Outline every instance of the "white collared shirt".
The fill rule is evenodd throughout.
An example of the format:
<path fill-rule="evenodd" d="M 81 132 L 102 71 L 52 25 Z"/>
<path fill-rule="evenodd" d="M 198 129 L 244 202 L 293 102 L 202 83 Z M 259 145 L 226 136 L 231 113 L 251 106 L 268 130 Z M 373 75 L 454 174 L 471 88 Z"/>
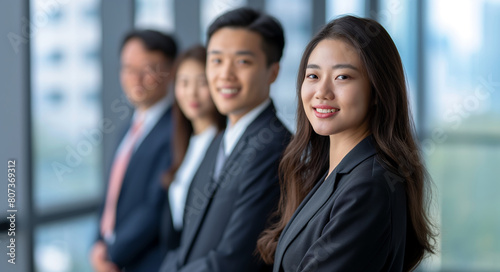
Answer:
<path fill-rule="evenodd" d="M 170 108 L 172 104 L 172 100 L 169 95 L 167 95 L 159 101 L 152 106 L 141 113 L 143 120 L 142 128 L 142 132 L 140 136 L 137 140 L 134 147 L 135 152 L 142 142 L 147 136 L 158 122 L 166 111 Z M 124 144 L 129 137 L 131 133 L 130 128 L 124 137 L 121 142 L 116 153 L 117 155 L 124 146 Z M 137 118 L 141 118 L 138 111 L 136 109 L 133 114 L 131 123 L 134 124 Z"/>
<path fill-rule="evenodd" d="M 186 153 L 181 165 L 177 171 L 174 180 L 169 187 L 168 194 L 172 219 L 174 228 L 178 230 L 181 230 L 183 226 L 183 219 L 185 204 L 190 185 L 205 155 L 207 150 L 217 133 L 217 129 L 215 126 L 211 126 L 198 135 L 191 136 Z"/>
<path fill-rule="evenodd" d="M 248 126 L 256 119 L 258 115 L 264 111 L 265 109 L 271 102 L 270 98 L 267 98 L 266 100 L 246 114 L 237 121 L 236 124 L 231 125 L 229 124 L 224 133 L 223 139 L 224 143 L 224 149 L 226 157 L 230 155 L 233 150 Z"/>

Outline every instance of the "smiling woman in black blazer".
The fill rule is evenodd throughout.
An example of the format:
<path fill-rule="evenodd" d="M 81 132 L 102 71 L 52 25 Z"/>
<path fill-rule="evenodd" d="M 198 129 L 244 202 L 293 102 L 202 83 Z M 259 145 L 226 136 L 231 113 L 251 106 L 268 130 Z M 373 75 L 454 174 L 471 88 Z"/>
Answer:
<path fill-rule="evenodd" d="M 431 223 L 427 215 L 427 177 L 414 136 L 413 124 L 409 110 L 403 67 L 396 47 L 386 30 L 376 21 L 349 16 L 345 16 L 330 22 L 313 38 L 306 48 L 300 65 L 297 83 L 298 104 L 297 133 L 287 148 L 280 166 L 282 177 L 282 191 L 277 222 L 263 233 L 258 243 L 258 248 L 264 261 L 274 264 L 274 271 L 410 271 L 418 265 L 426 252 L 433 253 L 433 236 Z"/>

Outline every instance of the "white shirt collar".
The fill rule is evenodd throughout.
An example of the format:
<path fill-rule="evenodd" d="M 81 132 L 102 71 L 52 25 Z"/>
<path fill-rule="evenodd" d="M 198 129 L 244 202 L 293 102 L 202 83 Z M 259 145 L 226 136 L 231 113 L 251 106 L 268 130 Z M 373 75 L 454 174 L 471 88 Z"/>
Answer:
<path fill-rule="evenodd" d="M 183 225 L 183 218 L 187 196 L 192 180 L 205 156 L 206 152 L 217 132 L 217 128 L 215 126 L 211 126 L 200 134 L 191 136 L 186 153 L 181 165 L 175 174 L 174 180 L 171 184 L 168 189 L 169 200 L 172 219 L 172 223 L 177 230 L 181 230 Z"/>
<path fill-rule="evenodd" d="M 171 107 L 173 100 L 172 102 L 171 96 L 167 95 L 166 96 L 149 108 L 145 110 L 142 114 L 144 114 L 143 119 L 144 117 L 143 126 L 143 132 L 139 138 L 136 143 L 136 149 L 145 137 L 146 137 L 166 111 Z M 139 114 L 137 110 L 135 110 L 132 119 L 132 125 L 136 119 L 139 118 Z"/>
<path fill-rule="evenodd" d="M 267 98 L 266 100 L 250 111 L 242 117 L 233 125 L 228 125 L 228 126 L 224 133 L 224 139 L 223 137 L 225 155 L 229 156 L 239 140 L 248 126 L 256 119 L 258 115 L 264 111 L 271 102 L 270 98 Z"/>
<path fill-rule="evenodd" d="M 147 123 L 154 121 L 157 121 L 165 111 L 167 109 L 171 106 L 172 102 L 170 98 L 167 95 L 150 107 L 143 112 L 144 116 L 144 122 Z M 138 117 L 139 119 L 139 112 L 135 109 L 132 118 L 132 124 Z"/>

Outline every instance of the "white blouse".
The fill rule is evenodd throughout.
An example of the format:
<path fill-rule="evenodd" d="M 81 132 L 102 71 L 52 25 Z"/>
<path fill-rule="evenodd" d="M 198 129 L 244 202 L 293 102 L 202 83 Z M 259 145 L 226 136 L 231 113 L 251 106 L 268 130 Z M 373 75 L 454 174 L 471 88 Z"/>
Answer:
<path fill-rule="evenodd" d="M 217 133 L 217 130 L 215 126 L 211 126 L 200 134 L 191 136 L 186 154 L 182 163 L 175 175 L 174 180 L 169 187 L 168 192 L 169 201 L 174 228 L 178 230 L 181 230 L 183 226 L 183 219 L 185 204 L 190 185 L 194 176 L 198 169 L 204 157 L 209 146 Z"/>

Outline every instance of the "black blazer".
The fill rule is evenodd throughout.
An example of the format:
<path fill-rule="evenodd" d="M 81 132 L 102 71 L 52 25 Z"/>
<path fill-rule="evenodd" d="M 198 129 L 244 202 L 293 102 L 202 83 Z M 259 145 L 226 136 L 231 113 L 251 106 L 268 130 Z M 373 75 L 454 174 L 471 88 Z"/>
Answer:
<path fill-rule="evenodd" d="M 361 271 L 402 271 L 404 256 L 406 229 L 406 197 L 404 184 L 399 176 L 383 168 L 376 155 L 371 136 L 368 136 L 349 152 L 324 182 L 319 182 L 302 202 L 281 234 L 275 255 L 274 271 L 326 271 L 330 272 Z"/>
<path fill-rule="evenodd" d="M 213 174 L 218 151 L 223 137 L 222 132 L 212 143 L 193 180 L 186 203 L 185 214 L 185 222 L 179 249 L 168 253 L 161 271 L 181 271 L 185 272 L 206 271 L 258 271 L 266 268 L 255 253 L 257 239 L 268 223 L 268 217 L 276 207 L 279 199 L 278 165 L 282 154 L 290 139 L 290 133 L 276 117 L 275 108 L 271 103 L 247 128 L 226 161 L 217 180 L 213 179 Z"/>
<path fill-rule="evenodd" d="M 111 243 L 106 243 L 110 260 L 118 265 L 121 269 L 125 268 L 127 272 L 134 271 L 157 271 L 163 258 L 159 244 L 159 229 L 162 207 L 165 197 L 165 192 L 160 185 L 160 178 L 163 172 L 171 165 L 171 140 L 172 124 L 171 109 L 168 109 L 144 139 L 132 156 L 124 177 L 117 205 L 115 229 L 115 240 Z"/>

